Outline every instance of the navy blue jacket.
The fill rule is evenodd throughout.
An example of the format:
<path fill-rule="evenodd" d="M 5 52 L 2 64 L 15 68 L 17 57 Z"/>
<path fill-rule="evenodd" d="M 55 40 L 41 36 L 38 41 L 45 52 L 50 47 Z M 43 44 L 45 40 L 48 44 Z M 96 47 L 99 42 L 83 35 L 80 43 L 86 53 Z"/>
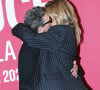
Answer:
<path fill-rule="evenodd" d="M 29 46 L 37 48 L 40 48 L 40 54 L 38 58 L 39 61 L 38 62 L 37 68 L 34 74 L 34 84 L 33 82 L 34 89 L 32 90 L 86 90 L 81 80 L 80 75 L 76 80 L 71 74 L 70 69 L 72 68 L 73 64 L 73 60 L 75 60 L 76 48 L 76 43 L 74 31 L 74 28 L 70 27 L 71 26 L 61 25 L 56 25 L 52 27 L 46 32 L 38 34 L 32 32 L 28 27 L 21 23 L 17 25 L 12 29 L 12 31 L 13 35 L 17 36 L 19 38 L 23 41 Z"/>
<path fill-rule="evenodd" d="M 34 82 L 33 77 L 34 79 L 33 75 L 35 71 L 35 69 L 38 63 L 38 59 L 39 53 L 40 50 L 38 48 L 34 48 L 30 46 L 28 46 L 24 41 L 23 43 L 19 53 L 18 60 L 18 65 L 19 79 L 19 90 L 33 90 L 33 80 Z"/>

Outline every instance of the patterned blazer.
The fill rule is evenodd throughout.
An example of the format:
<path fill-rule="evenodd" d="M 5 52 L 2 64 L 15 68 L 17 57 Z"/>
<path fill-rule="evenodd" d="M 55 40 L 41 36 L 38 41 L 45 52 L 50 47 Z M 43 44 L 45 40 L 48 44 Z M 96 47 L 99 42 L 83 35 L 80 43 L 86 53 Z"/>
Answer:
<path fill-rule="evenodd" d="M 54 83 L 56 86 L 56 82 L 59 82 L 58 79 L 63 80 L 67 80 L 74 77 L 71 74 L 70 70 L 73 66 L 73 60 L 74 60 L 77 58 L 75 57 L 76 53 L 76 43 L 74 31 L 74 28 L 66 25 L 57 25 L 53 26 L 46 32 L 37 34 L 33 32 L 32 31 L 31 29 L 22 23 L 20 23 L 16 25 L 12 30 L 13 35 L 19 38 L 29 46 L 37 48 L 41 49 L 40 50 L 40 54 L 38 58 L 38 65 L 34 74 L 34 80 L 33 87 L 34 85 L 34 90 L 61 90 L 56 88 L 49 89 L 52 87 L 48 87 L 48 86 L 50 82 L 45 81 L 48 80 L 55 80 L 55 83 Z M 60 89 L 63 90 L 67 90 L 65 89 Z M 51 86 L 53 85 L 51 84 L 50 84 Z M 65 85 L 66 87 L 66 82 Z"/>

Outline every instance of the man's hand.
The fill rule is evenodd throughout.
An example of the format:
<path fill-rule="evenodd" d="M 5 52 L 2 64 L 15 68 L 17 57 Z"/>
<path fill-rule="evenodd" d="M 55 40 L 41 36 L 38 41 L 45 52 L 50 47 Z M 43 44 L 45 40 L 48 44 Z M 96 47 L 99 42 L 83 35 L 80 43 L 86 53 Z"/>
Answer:
<path fill-rule="evenodd" d="M 73 61 L 73 65 L 74 64 L 72 69 L 71 70 L 72 75 L 76 78 L 78 77 L 78 73 L 77 75 L 78 71 L 78 64 L 77 66 L 76 61 L 77 60 Z"/>

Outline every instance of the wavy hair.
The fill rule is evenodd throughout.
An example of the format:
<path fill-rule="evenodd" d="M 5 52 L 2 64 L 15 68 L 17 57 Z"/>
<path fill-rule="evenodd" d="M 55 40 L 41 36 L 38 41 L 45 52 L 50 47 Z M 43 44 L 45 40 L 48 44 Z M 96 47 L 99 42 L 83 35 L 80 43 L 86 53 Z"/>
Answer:
<path fill-rule="evenodd" d="M 55 19 L 58 25 L 59 24 L 68 25 L 75 28 L 75 33 L 77 45 L 79 45 L 81 40 L 81 36 L 80 38 L 81 34 L 81 30 L 80 27 L 78 23 L 78 18 L 74 9 L 70 2 L 67 0 L 53 0 L 51 1 L 50 1 L 46 4 L 45 9 L 46 14 L 47 14 Z"/>

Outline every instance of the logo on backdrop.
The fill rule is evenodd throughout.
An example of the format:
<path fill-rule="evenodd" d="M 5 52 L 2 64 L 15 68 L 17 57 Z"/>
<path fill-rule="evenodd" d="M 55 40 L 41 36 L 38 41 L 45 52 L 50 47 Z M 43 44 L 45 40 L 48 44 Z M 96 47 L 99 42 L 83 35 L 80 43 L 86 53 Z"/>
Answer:
<path fill-rule="evenodd" d="M 16 0 L 5 0 L 5 4 L 7 19 L 8 21 L 10 26 L 13 27 L 18 23 L 16 19 L 15 11 L 14 2 Z M 4 27 L 5 23 L 4 18 L 3 9 L 1 0 L 0 1 L 0 31 L 2 31 Z M 33 6 L 44 6 L 47 1 L 48 0 L 43 1 L 45 0 L 33 0 Z M 31 1 L 29 0 L 21 0 L 21 1 L 24 5 L 24 3 L 28 3 Z"/>

